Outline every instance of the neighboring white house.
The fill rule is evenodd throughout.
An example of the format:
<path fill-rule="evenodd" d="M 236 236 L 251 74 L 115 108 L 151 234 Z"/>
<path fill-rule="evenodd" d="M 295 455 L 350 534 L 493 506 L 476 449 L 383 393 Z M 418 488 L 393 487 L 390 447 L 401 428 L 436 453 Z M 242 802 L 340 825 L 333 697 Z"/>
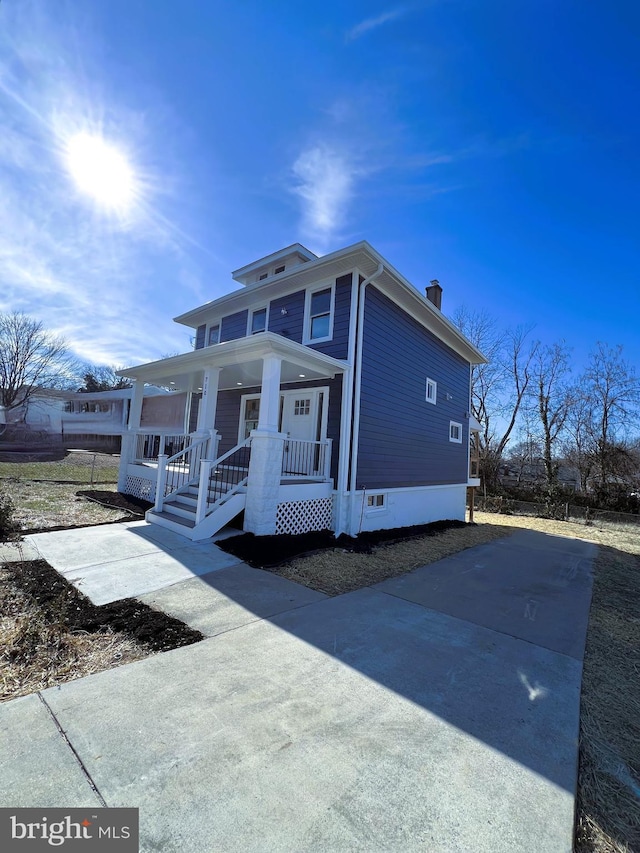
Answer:
<path fill-rule="evenodd" d="M 22 405 L 0 413 L 0 425 L 6 422 L 5 440 L 17 442 L 58 442 L 93 445 L 100 442 L 118 451 L 122 433 L 126 431 L 133 390 L 129 388 L 89 393 L 61 391 L 50 389 L 37 389 Z M 184 415 L 185 400 L 183 395 L 153 386 L 147 386 L 144 391 L 141 423 L 153 428 L 169 428 L 181 431 L 185 430 Z M 166 401 L 160 405 L 159 400 Z"/>

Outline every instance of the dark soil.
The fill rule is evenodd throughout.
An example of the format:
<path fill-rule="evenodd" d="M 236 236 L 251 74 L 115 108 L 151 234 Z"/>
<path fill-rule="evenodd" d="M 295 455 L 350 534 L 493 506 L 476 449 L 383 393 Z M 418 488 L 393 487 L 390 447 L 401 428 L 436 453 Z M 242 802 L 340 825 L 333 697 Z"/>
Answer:
<path fill-rule="evenodd" d="M 64 625 L 70 632 L 81 631 L 92 633 L 101 633 L 111 630 L 125 635 L 154 652 L 166 651 L 197 642 L 205 638 L 202 634 L 163 612 L 157 611 L 134 599 L 127 599 L 100 606 L 95 605 L 43 560 L 6 563 L 3 568 L 8 572 L 13 583 L 35 602 L 48 623 Z"/>
<path fill-rule="evenodd" d="M 91 489 L 93 490 L 81 490 L 76 492 L 77 496 L 86 498 L 99 503 L 106 507 L 125 510 L 143 518 L 145 512 L 154 505 L 150 502 L 128 495 L 112 491 Z"/>
<path fill-rule="evenodd" d="M 239 558 L 254 568 L 272 568 L 307 554 L 329 549 L 337 548 L 353 552 L 370 553 L 378 546 L 391 544 L 411 538 L 435 535 L 452 528 L 466 527 L 466 523 L 458 520 L 444 520 L 423 525 L 365 532 L 356 537 L 351 537 L 344 534 L 336 538 L 330 530 L 295 535 L 285 534 L 274 536 L 259 536 L 249 533 L 215 542 L 217 546 Z"/>

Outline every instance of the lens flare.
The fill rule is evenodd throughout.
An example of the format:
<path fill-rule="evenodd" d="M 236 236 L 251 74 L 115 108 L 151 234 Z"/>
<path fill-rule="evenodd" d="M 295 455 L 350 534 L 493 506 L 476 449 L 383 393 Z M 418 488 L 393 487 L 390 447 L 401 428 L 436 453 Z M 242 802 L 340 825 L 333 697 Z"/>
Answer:
<path fill-rule="evenodd" d="M 79 190 L 90 197 L 100 206 L 108 210 L 119 213 L 126 213 L 131 207 L 136 197 L 136 179 L 132 166 L 123 152 L 100 136 L 80 131 L 69 139 L 66 146 L 66 161 L 69 172 Z"/>

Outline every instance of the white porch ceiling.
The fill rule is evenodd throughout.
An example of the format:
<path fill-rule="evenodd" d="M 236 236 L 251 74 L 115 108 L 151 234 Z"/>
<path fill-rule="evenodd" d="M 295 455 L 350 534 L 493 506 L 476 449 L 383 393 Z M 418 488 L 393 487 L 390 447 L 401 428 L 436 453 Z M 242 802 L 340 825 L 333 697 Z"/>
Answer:
<path fill-rule="evenodd" d="M 269 332 L 265 332 L 254 336 L 226 342 L 162 360 L 118 371 L 119 374 L 145 383 L 169 388 L 178 391 L 201 391 L 205 368 L 220 368 L 219 389 L 224 390 L 243 387 L 260 387 L 262 380 L 263 356 L 274 355 L 282 358 L 281 383 L 300 382 L 331 378 L 347 369 L 347 363 L 333 358 Z"/>

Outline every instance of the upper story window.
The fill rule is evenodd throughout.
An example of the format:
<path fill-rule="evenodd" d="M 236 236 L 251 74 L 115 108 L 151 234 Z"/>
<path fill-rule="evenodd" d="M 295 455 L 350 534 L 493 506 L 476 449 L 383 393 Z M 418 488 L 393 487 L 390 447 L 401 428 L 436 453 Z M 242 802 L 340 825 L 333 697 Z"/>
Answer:
<path fill-rule="evenodd" d="M 279 274 L 285 271 L 285 265 L 283 265 L 276 267 L 274 270 L 274 274 Z"/>
<path fill-rule="evenodd" d="M 266 330 L 267 318 L 267 308 L 265 307 L 250 312 L 249 319 L 249 325 L 248 334 L 253 335 Z"/>
<path fill-rule="evenodd" d="M 305 343 L 331 340 L 333 332 L 334 298 L 334 287 L 332 286 L 307 293 L 305 320 Z"/>
<path fill-rule="evenodd" d="M 270 276 L 269 275 L 268 273 L 262 273 L 261 275 L 260 273 L 258 280 L 261 281 L 266 279 Z"/>
<path fill-rule="evenodd" d="M 208 341 L 207 345 L 209 346 L 217 344 L 220 342 L 220 324 L 215 325 L 210 327 L 207 341 Z"/>
<path fill-rule="evenodd" d="M 449 441 L 457 443 L 462 443 L 462 424 L 451 421 L 449 429 Z"/>
<path fill-rule="evenodd" d="M 433 404 L 436 404 L 437 398 L 437 383 L 433 380 L 427 377 L 426 382 L 426 401 Z"/>

